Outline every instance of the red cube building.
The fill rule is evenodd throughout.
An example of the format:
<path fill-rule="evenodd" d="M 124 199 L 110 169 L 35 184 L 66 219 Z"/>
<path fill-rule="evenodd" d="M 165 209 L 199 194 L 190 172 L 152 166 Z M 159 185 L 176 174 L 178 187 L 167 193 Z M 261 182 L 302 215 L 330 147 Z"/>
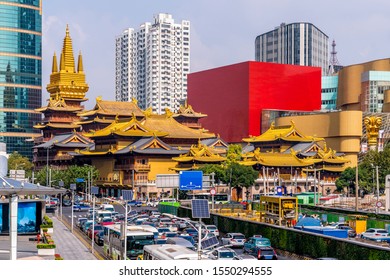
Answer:
<path fill-rule="evenodd" d="M 321 67 L 312 67 L 249 61 L 236 64 L 198 72 L 190 74 L 188 78 L 188 102 L 196 111 L 204 113 L 209 116 L 201 120 L 202 126 L 214 133 L 220 134 L 221 138 L 230 143 L 241 142 L 242 138 L 252 135 L 260 135 L 261 129 L 261 117 L 263 109 L 307 111 L 320 110 L 321 106 Z"/>

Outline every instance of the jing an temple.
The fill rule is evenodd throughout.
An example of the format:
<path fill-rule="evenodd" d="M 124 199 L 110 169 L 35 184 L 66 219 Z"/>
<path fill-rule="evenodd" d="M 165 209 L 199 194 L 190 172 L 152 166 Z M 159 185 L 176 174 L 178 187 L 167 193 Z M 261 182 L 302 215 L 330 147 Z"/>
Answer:
<path fill-rule="evenodd" d="M 34 156 L 34 163 L 37 169 L 43 169 L 48 163 L 52 169 L 62 170 L 73 164 L 81 165 L 86 164 L 95 166 L 99 172 L 99 177 L 94 183 L 106 195 L 118 195 L 120 190 L 133 189 L 137 196 L 153 198 L 159 196 L 161 191 L 156 188 L 156 174 L 174 174 L 183 170 L 194 170 L 206 164 L 224 164 L 229 145 L 216 134 L 202 127 L 199 120 L 208 116 L 197 112 L 187 103 L 180 107 L 179 112 L 172 112 L 167 108 L 164 114 L 154 114 L 151 109 L 141 110 L 135 99 L 129 102 L 106 101 L 100 97 L 96 98 L 96 105 L 90 110 L 86 110 L 81 103 L 87 100 L 86 95 L 89 87 L 86 82 L 81 52 L 76 68 L 70 32 L 67 26 L 59 66 L 54 53 L 52 71 L 47 89 L 50 95 L 47 105 L 36 110 L 44 115 L 42 122 L 34 127 L 41 130 L 42 137 L 35 139 Z M 273 126 L 261 135 L 242 139 L 242 159 L 239 163 L 246 166 L 251 166 L 260 173 L 256 184 L 264 187 L 263 191 L 268 193 L 275 184 L 293 186 L 296 192 L 308 190 L 313 184 L 334 185 L 334 180 L 348 166 L 348 160 L 325 144 L 324 139 L 302 134 L 293 122 L 290 126 Z"/>

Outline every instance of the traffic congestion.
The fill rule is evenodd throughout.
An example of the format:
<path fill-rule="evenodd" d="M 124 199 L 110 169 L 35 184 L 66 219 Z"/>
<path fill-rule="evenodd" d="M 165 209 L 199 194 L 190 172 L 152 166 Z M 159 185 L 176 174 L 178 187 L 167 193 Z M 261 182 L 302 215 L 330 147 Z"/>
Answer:
<path fill-rule="evenodd" d="M 119 200 L 111 201 L 107 200 L 93 208 L 89 203 L 77 201 L 72 207 L 68 207 L 64 210 L 70 219 L 73 217 L 75 227 L 82 233 L 84 238 L 94 241 L 94 245 L 100 250 L 106 259 L 120 260 L 127 259 L 143 259 L 147 260 L 162 259 L 198 259 L 217 260 L 226 259 L 237 260 L 256 259 L 260 260 L 265 259 L 276 260 L 284 257 L 278 256 L 269 239 L 261 235 L 245 236 L 239 232 L 231 232 L 223 233 L 214 225 L 207 225 L 202 222 L 158 212 L 157 207 L 131 202 L 126 206 L 125 202 Z M 125 234 L 127 242 L 123 242 Z"/>

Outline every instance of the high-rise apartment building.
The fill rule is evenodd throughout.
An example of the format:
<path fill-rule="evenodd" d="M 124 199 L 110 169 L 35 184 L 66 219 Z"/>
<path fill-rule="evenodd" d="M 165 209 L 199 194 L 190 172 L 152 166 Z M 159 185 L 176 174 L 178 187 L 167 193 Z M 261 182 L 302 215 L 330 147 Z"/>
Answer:
<path fill-rule="evenodd" d="M 162 114 L 167 107 L 172 111 L 176 111 L 180 108 L 180 103 L 187 98 L 187 76 L 190 70 L 190 22 L 185 20 L 180 23 L 175 23 L 171 14 L 159 14 L 154 16 L 154 23 L 147 22 L 141 25 L 137 30 L 130 28 L 126 30 L 116 38 L 116 76 L 115 83 L 116 101 L 129 101 L 133 98 L 138 99 L 138 104 L 141 109 L 152 108 L 154 113 Z"/>
<path fill-rule="evenodd" d="M 294 23 L 288 24 L 282 23 L 281 25 L 273 30 L 256 37 L 255 44 L 255 60 L 261 62 L 269 62 L 307 66 L 312 66 L 321 67 L 323 74 L 327 73 L 329 63 L 328 54 L 328 36 L 311 23 Z"/>
<path fill-rule="evenodd" d="M 7 147 L 7 154 L 16 151 L 25 156 L 32 158 L 32 150 L 33 142 L 25 140 L 31 139 L 40 135 L 39 131 L 33 128 L 33 125 L 41 120 L 41 113 L 33 110 L 42 106 L 41 70 L 42 53 L 41 50 L 42 26 L 41 22 L 42 14 L 41 0 L 5 0 L 0 2 L 0 117 L 0 142 L 5 142 Z"/>

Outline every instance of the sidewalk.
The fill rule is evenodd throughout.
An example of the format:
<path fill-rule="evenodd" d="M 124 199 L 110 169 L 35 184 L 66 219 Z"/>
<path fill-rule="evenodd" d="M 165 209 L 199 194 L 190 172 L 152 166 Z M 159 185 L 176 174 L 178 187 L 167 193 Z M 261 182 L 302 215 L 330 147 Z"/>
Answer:
<path fill-rule="evenodd" d="M 72 234 L 70 230 L 54 215 L 49 215 L 53 222 L 54 231 L 51 235 L 56 245 L 55 253 L 60 255 L 65 260 L 97 260 L 97 258 L 93 255 L 82 241 L 80 241 L 76 235 Z M 39 256 L 38 251 L 36 247 L 37 243 L 36 241 L 29 241 L 29 239 L 37 237 L 34 235 L 19 235 L 17 242 L 17 260 L 54 260 L 54 256 Z M 9 236 L 0 236 L 0 260 L 10 260 L 10 240 Z"/>
<path fill-rule="evenodd" d="M 52 219 L 54 231 L 52 235 L 53 240 L 56 245 L 55 253 L 60 255 L 65 260 L 98 260 L 90 251 L 83 242 L 78 239 L 76 235 L 72 234 L 70 230 L 55 216 L 51 214 L 50 218 Z"/>

